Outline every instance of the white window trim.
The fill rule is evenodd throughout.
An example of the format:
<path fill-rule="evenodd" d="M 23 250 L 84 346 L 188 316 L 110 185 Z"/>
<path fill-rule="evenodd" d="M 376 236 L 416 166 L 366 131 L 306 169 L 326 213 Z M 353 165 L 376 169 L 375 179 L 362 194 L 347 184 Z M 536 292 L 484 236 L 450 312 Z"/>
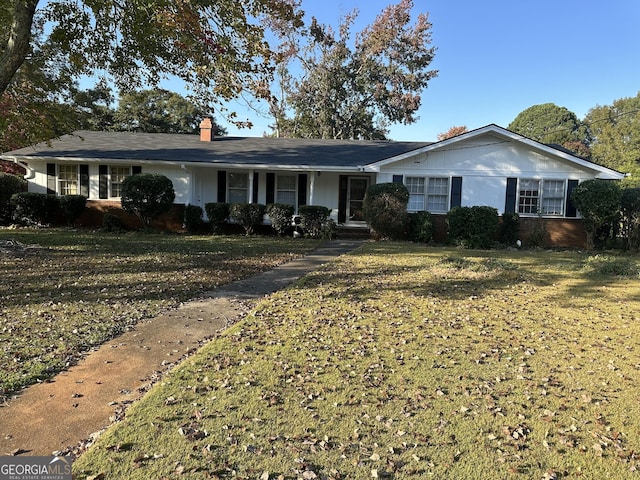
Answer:
<path fill-rule="evenodd" d="M 450 208 L 449 209 L 451 198 L 451 177 L 443 176 L 433 176 L 411 175 L 406 175 L 404 181 L 405 187 L 409 178 L 418 178 L 424 180 L 424 191 L 422 194 L 418 193 L 414 193 L 413 195 L 420 195 L 423 197 L 422 208 L 421 210 L 408 208 L 408 212 L 427 211 L 429 195 L 434 196 L 434 194 L 429 194 L 429 179 L 445 179 L 447 182 L 446 208 L 444 210 L 430 211 L 428 212 L 439 214 L 448 212 Z"/>
<path fill-rule="evenodd" d="M 292 205 L 297 212 L 298 202 L 298 176 L 295 174 L 275 174 L 275 186 L 274 197 L 275 203 L 284 203 L 279 201 L 278 196 L 278 192 L 293 192 L 294 196 L 294 201 Z M 283 189 L 279 187 L 280 178 L 284 176 L 291 177 L 294 179 L 294 189 Z"/>
<path fill-rule="evenodd" d="M 545 178 L 523 177 L 518 179 L 516 205 L 516 211 L 520 216 L 529 217 L 536 217 L 539 215 L 546 217 L 556 217 L 554 218 L 564 217 L 565 213 L 567 196 L 567 179 L 559 178 Z M 563 188 L 563 193 L 562 197 L 550 197 L 553 198 L 561 198 L 561 204 L 560 213 L 554 213 L 550 214 L 541 212 L 544 198 L 544 182 L 562 182 Z M 521 182 L 523 181 L 535 181 L 539 182 L 538 187 L 538 193 L 536 209 L 536 213 L 520 213 L 520 202 Z"/>
<path fill-rule="evenodd" d="M 112 168 L 128 168 L 128 173 L 125 178 L 132 175 L 132 167 L 130 166 L 112 165 L 108 165 L 107 179 L 108 185 L 108 200 L 116 200 L 122 198 L 119 196 L 113 196 L 113 187 Z"/>
<path fill-rule="evenodd" d="M 251 190 L 251 180 L 249 172 L 239 171 L 234 171 L 232 172 L 227 172 L 226 187 L 226 197 L 227 203 L 248 203 L 250 198 Z M 243 202 L 236 202 L 231 200 L 230 192 L 233 190 L 239 191 L 244 189 L 236 188 L 231 188 L 230 181 L 231 175 L 244 175 L 246 178 L 245 197 Z"/>
<path fill-rule="evenodd" d="M 56 186 L 57 194 L 61 196 L 66 195 L 75 195 L 79 194 L 80 190 L 80 170 L 79 165 L 75 164 L 64 163 L 62 164 L 56 164 Z M 72 167 L 76 169 L 75 176 L 76 193 L 63 193 L 63 189 L 61 183 L 62 181 L 68 182 L 74 180 L 63 180 L 61 176 L 61 170 L 66 167 Z"/>

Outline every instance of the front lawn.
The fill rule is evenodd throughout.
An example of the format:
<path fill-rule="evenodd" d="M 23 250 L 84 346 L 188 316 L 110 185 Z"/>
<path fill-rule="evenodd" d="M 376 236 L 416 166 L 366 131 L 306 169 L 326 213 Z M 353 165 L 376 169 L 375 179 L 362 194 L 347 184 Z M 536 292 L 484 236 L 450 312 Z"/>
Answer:
<path fill-rule="evenodd" d="M 75 361 L 82 352 L 100 344 L 129 328 L 143 318 L 148 318 L 217 286 L 272 267 L 309 251 L 320 244 L 314 240 L 259 237 L 226 236 L 222 237 L 135 233 L 116 234 L 58 229 L 0 229 L 0 381 L 0 398 L 22 387 L 51 376 Z"/>
<path fill-rule="evenodd" d="M 640 287 L 637 258 L 597 257 L 575 252 L 469 251 L 423 247 L 404 243 L 374 243 L 343 257 L 260 303 L 254 312 L 179 366 L 128 412 L 125 420 L 109 429 L 89 451 L 75 461 L 76 478 L 157 478 L 328 479 L 415 478 L 490 479 L 637 478 L 640 423 Z"/>

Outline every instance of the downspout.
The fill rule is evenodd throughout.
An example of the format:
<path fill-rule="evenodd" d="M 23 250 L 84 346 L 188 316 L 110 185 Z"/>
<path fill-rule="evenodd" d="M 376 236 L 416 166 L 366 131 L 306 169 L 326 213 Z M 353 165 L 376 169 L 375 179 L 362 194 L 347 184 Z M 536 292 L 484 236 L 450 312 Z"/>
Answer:
<path fill-rule="evenodd" d="M 15 157 L 12 159 L 14 163 L 20 166 L 26 170 L 26 174 L 22 177 L 26 180 L 30 180 L 34 178 L 35 178 L 35 171 L 26 164 L 21 162 L 16 158 Z"/>

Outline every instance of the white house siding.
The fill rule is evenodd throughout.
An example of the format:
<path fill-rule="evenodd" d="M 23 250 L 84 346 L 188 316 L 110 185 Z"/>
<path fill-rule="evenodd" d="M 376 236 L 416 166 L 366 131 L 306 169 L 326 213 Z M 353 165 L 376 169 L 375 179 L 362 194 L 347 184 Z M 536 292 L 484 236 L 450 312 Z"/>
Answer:
<path fill-rule="evenodd" d="M 438 150 L 419 153 L 412 157 L 382 166 L 378 175 L 378 182 L 392 182 L 394 175 L 425 177 L 462 177 L 462 206 L 474 206 L 478 205 L 495 207 L 502 215 L 505 206 L 506 184 L 508 177 L 565 180 L 569 179 L 584 180 L 595 176 L 560 158 L 555 158 L 542 152 L 535 151 L 524 145 L 488 135 L 453 144 Z"/>
<path fill-rule="evenodd" d="M 190 173 L 177 166 L 162 166 L 146 164 L 142 166 L 142 173 L 152 173 L 165 175 L 172 181 L 176 195 L 175 203 L 189 203 L 191 193 L 190 180 Z M 39 193 L 47 193 L 47 163 L 54 163 L 58 165 L 70 164 L 72 162 L 42 161 L 33 160 L 29 162 L 29 166 L 34 172 L 34 178 L 28 180 L 28 191 Z M 88 164 L 89 168 L 89 200 L 99 200 L 99 164 L 80 161 L 76 161 L 72 163 L 77 165 Z M 117 164 L 101 163 L 100 164 L 130 166 L 134 164 Z M 115 200 L 112 197 L 108 200 Z"/>
<path fill-rule="evenodd" d="M 47 193 L 47 187 L 46 189 L 47 182 L 46 167 L 46 163 L 40 163 L 32 162 L 28 165 L 33 169 L 35 175 L 33 179 L 29 179 L 27 187 L 29 192 L 40 193 Z"/>
<path fill-rule="evenodd" d="M 314 175 L 313 199 L 308 203 L 319 206 L 324 206 L 331 209 L 331 218 L 337 222 L 338 218 L 339 179 L 339 174 L 328 172 L 321 172 L 319 176 L 316 172 Z"/>

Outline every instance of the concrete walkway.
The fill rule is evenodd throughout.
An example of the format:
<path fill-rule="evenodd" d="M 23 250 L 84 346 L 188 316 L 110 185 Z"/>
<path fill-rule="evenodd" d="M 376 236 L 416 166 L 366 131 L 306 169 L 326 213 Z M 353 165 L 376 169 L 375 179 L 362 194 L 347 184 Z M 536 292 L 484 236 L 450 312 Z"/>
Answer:
<path fill-rule="evenodd" d="M 188 355 L 248 313 L 259 299 L 282 288 L 338 256 L 356 249 L 362 244 L 361 240 L 333 240 L 312 253 L 255 276 L 223 286 L 160 316 L 138 323 L 136 327 L 88 354 L 76 365 L 54 377 L 51 381 L 35 385 L 24 390 L 8 402 L 0 406 L 0 455 L 43 455 L 79 453 L 94 440 L 103 429 L 124 416 L 127 406 L 139 398 L 168 371 Z"/>

